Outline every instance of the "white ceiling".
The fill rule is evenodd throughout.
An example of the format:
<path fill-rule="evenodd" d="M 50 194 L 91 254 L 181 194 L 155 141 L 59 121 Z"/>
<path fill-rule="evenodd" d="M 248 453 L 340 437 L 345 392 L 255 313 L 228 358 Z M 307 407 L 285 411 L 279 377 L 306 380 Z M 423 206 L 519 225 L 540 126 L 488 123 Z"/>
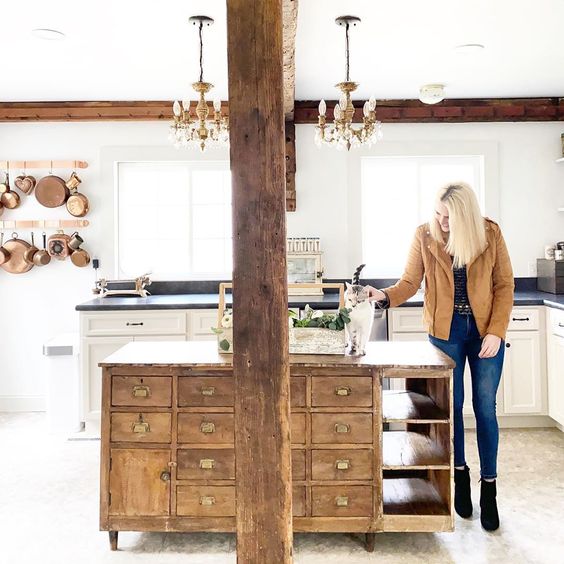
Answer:
<path fill-rule="evenodd" d="M 362 17 L 362 23 L 351 31 L 351 78 L 360 83 L 358 99 L 374 94 L 378 98 L 416 98 L 420 84 L 443 81 L 449 98 L 485 97 L 564 96 L 564 0 L 403 0 L 399 2 L 377 2 L 370 0 L 299 0 L 298 28 L 296 46 L 296 99 L 336 98 L 334 84 L 344 79 L 344 31 L 334 24 L 334 18 L 347 13 Z M 223 99 L 227 98 L 226 17 L 225 0 L 101 0 L 86 2 L 66 0 L 5 0 L 2 7 L 2 48 L 0 52 L 0 101 L 117 100 L 164 100 L 184 97 L 190 90 L 190 83 L 198 79 L 198 53 L 197 30 L 188 24 L 188 17 L 200 13 L 214 17 L 217 23 L 204 31 L 204 78 L 216 84 L 215 93 Z M 33 28 L 52 28 L 66 33 L 65 41 L 47 41 L 34 38 L 30 33 Z M 487 48 L 479 56 L 460 56 L 453 51 L 454 45 L 482 42 Z"/>

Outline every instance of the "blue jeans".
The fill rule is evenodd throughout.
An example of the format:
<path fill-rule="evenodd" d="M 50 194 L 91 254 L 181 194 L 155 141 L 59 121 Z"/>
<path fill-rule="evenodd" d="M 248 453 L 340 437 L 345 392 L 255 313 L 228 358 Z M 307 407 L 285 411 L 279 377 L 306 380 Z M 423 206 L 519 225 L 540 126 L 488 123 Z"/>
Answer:
<path fill-rule="evenodd" d="M 470 367 L 472 386 L 472 400 L 476 421 L 477 438 L 482 478 L 492 479 L 497 477 L 497 459 L 499 432 L 496 414 L 496 395 L 502 372 L 505 344 L 502 340 L 497 356 L 490 358 L 478 358 L 482 342 L 473 316 L 454 312 L 448 340 L 443 340 L 429 335 L 429 341 L 452 358 L 457 363 L 453 372 L 454 426 L 454 463 L 456 467 L 465 465 L 463 408 L 464 398 L 464 369 L 467 358 Z"/>

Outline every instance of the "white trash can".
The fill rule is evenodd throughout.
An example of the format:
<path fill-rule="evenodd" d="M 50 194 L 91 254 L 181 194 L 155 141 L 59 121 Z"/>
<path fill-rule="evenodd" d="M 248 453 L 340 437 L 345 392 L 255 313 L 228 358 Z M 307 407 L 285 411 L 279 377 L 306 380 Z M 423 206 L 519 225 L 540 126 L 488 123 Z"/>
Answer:
<path fill-rule="evenodd" d="M 81 430 L 79 403 L 79 344 L 78 333 L 60 334 L 46 342 L 43 347 L 43 355 L 47 358 L 46 362 L 47 366 L 46 407 L 48 428 L 51 433 L 74 433 Z"/>

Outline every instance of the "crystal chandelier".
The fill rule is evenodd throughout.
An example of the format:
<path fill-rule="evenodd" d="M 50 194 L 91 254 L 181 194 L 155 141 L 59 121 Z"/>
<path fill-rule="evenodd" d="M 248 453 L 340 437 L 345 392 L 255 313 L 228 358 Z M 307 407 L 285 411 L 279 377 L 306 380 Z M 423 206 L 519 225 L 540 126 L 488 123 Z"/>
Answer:
<path fill-rule="evenodd" d="M 203 46 L 202 33 L 204 25 L 209 27 L 215 22 L 212 18 L 205 16 L 193 16 L 188 20 L 193 24 L 198 26 L 199 30 L 200 60 L 200 72 L 199 81 L 193 83 L 192 87 L 198 95 L 198 99 L 194 104 L 193 108 L 190 100 L 176 101 L 173 104 L 174 121 L 170 128 L 169 138 L 177 148 L 182 146 L 194 148 L 199 147 L 202 152 L 209 146 L 227 145 L 229 141 L 229 128 L 228 117 L 221 113 L 221 101 L 217 99 L 213 101 L 213 116 L 210 116 L 210 109 L 206 100 L 205 95 L 213 88 L 213 84 L 203 81 Z"/>
<path fill-rule="evenodd" d="M 354 16 L 341 16 L 334 21 L 337 25 L 345 27 L 346 53 L 346 80 L 335 85 L 341 92 L 339 101 L 334 108 L 334 118 L 333 125 L 326 125 L 326 103 L 322 99 L 319 105 L 318 125 L 316 129 L 315 141 L 319 146 L 323 143 L 334 146 L 340 149 L 363 146 L 370 146 L 382 138 L 381 122 L 376 119 L 376 100 L 372 97 L 363 104 L 363 125 L 358 127 L 353 127 L 353 121 L 355 109 L 351 100 L 351 93 L 357 89 L 358 83 L 350 81 L 349 68 L 349 29 L 351 25 L 355 26 L 362 20 Z"/>

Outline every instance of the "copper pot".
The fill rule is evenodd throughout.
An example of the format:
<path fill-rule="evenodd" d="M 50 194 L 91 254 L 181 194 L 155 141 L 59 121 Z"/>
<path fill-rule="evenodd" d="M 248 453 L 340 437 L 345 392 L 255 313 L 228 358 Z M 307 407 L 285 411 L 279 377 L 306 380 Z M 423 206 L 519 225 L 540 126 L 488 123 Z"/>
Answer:
<path fill-rule="evenodd" d="M 31 236 L 31 240 L 32 242 L 30 247 L 25 251 L 24 256 L 24 260 L 27 264 L 34 265 L 34 257 L 36 253 L 37 253 L 39 249 L 35 246 L 34 239 L 34 234 L 32 231 Z"/>
<path fill-rule="evenodd" d="M 69 196 L 70 192 L 63 179 L 54 175 L 49 175 L 39 180 L 35 188 L 35 196 L 39 203 L 44 206 L 49 208 L 53 208 L 61 206 L 65 203 Z"/>
<path fill-rule="evenodd" d="M 81 181 L 74 171 L 70 178 L 66 183 L 66 186 L 70 189 L 71 193 L 66 203 L 66 207 L 70 214 L 76 217 L 83 217 L 89 212 L 89 202 L 86 196 L 78 192 L 77 188 Z"/>
<path fill-rule="evenodd" d="M 0 265 L 4 264 L 5 263 L 9 260 L 11 255 L 9 251 L 3 247 L 4 233 L 0 233 Z"/>
<path fill-rule="evenodd" d="M 44 231 L 42 235 L 43 237 L 43 249 L 38 250 L 33 257 L 33 262 L 35 266 L 44 266 L 50 263 L 51 257 L 46 249 L 46 234 Z"/>
<path fill-rule="evenodd" d="M 90 262 L 90 258 L 89 254 L 86 250 L 82 249 L 76 249 L 71 255 L 71 261 L 75 266 L 79 267 L 83 267 L 87 266 Z"/>
<path fill-rule="evenodd" d="M 70 236 L 65 234 L 61 230 L 55 234 L 50 236 L 48 240 L 47 247 L 48 252 L 50 256 L 59 260 L 63 260 L 68 257 L 71 251 L 69 244 Z"/>
<path fill-rule="evenodd" d="M 9 181 L 9 174 L 7 171 L 4 183 L 0 184 L 0 201 L 3 205 L 5 207 L 9 209 L 13 209 L 18 207 L 20 203 L 20 199 L 19 195 L 15 192 L 11 191 Z"/>

